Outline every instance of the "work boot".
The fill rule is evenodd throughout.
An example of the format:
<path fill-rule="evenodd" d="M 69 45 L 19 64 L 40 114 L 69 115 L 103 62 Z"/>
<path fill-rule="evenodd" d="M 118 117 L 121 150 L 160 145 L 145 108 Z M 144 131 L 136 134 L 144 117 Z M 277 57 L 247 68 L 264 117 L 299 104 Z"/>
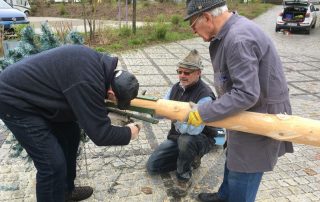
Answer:
<path fill-rule="evenodd" d="M 188 191 L 192 184 L 192 181 L 191 180 L 185 181 L 178 180 L 177 184 L 175 185 L 170 189 L 169 190 L 169 195 L 172 195 L 174 198 L 183 197 L 187 195 Z"/>
<path fill-rule="evenodd" d="M 66 202 L 80 201 L 89 198 L 93 193 L 93 188 L 89 186 L 81 186 L 79 187 L 75 187 L 72 193 L 67 194 L 66 197 Z"/>
<path fill-rule="evenodd" d="M 198 199 L 202 202 L 225 202 L 225 200 L 223 200 L 218 197 L 218 193 L 201 193 L 198 195 Z"/>
<path fill-rule="evenodd" d="M 196 156 L 193 161 L 191 165 L 193 169 L 196 169 L 200 167 L 201 163 L 201 157 L 200 156 Z"/>

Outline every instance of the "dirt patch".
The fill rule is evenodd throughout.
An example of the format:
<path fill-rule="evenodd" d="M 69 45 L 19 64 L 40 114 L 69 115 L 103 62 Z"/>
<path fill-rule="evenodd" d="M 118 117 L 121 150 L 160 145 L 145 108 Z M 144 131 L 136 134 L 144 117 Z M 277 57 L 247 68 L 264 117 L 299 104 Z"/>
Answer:
<path fill-rule="evenodd" d="M 181 4 L 152 2 L 145 2 L 137 4 L 137 21 L 153 21 L 161 14 L 167 17 L 174 15 L 184 16 L 186 12 L 185 4 Z M 62 3 L 51 4 L 49 3 L 45 5 L 32 5 L 32 11 L 31 16 L 52 17 L 62 17 L 77 18 L 81 18 L 83 10 L 80 3 L 69 4 L 69 3 L 62 4 Z M 98 7 L 96 17 L 97 15 L 97 19 L 110 20 L 119 20 L 119 9 L 116 3 L 101 3 Z M 126 9 L 125 3 L 122 2 L 121 7 L 121 20 L 126 20 Z M 128 6 L 128 20 L 132 20 L 132 6 L 130 3 Z"/>

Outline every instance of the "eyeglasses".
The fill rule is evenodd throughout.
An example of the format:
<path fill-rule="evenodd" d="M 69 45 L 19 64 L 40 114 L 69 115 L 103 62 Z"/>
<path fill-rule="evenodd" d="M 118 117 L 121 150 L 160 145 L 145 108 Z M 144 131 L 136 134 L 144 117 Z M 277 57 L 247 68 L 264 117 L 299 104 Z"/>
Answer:
<path fill-rule="evenodd" d="M 188 71 L 176 70 L 178 72 L 176 73 L 180 75 L 183 74 L 185 75 L 188 76 L 194 72 L 196 71 Z"/>
<path fill-rule="evenodd" d="M 198 15 L 198 16 L 191 24 L 191 19 L 190 22 L 190 27 L 193 28 L 198 20 L 202 15 Z"/>

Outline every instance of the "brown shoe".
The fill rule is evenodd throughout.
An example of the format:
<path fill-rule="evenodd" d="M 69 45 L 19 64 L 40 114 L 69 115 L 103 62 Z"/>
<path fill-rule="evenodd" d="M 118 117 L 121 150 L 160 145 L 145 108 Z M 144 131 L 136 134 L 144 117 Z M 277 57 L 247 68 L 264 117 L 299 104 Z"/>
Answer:
<path fill-rule="evenodd" d="M 81 186 L 79 187 L 75 187 L 73 191 L 71 192 L 73 193 L 68 194 L 66 197 L 66 202 L 79 201 L 89 198 L 93 193 L 93 188 L 89 186 Z"/>
<path fill-rule="evenodd" d="M 181 197 L 185 197 L 187 195 L 188 191 L 192 184 L 192 181 L 191 180 L 187 181 L 182 181 L 178 180 L 177 184 L 170 189 L 169 188 L 168 194 L 173 196 L 175 198 Z"/>

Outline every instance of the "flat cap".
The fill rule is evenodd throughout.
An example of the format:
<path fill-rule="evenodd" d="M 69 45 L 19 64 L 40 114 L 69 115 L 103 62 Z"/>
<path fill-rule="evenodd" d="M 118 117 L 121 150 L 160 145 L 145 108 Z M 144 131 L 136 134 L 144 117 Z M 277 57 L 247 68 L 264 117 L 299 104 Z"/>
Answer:
<path fill-rule="evenodd" d="M 218 7 L 222 6 L 226 4 L 226 1 L 224 0 L 190 0 L 187 7 L 187 16 L 183 19 L 185 20 L 189 20 L 192 16 L 208 11 Z"/>
<path fill-rule="evenodd" d="M 135 76 L 129 72 L 128 71 L 120 70 L 116 70 L 114 73 L 114 77 L 111 83 L 112 90 L 113 90 L 117 99 L 117 105 L 119 109 L 127 109 L 130 105 L 130 101 L 136 97 L 138 93 L 139 87 L 139 83 Z"/>

